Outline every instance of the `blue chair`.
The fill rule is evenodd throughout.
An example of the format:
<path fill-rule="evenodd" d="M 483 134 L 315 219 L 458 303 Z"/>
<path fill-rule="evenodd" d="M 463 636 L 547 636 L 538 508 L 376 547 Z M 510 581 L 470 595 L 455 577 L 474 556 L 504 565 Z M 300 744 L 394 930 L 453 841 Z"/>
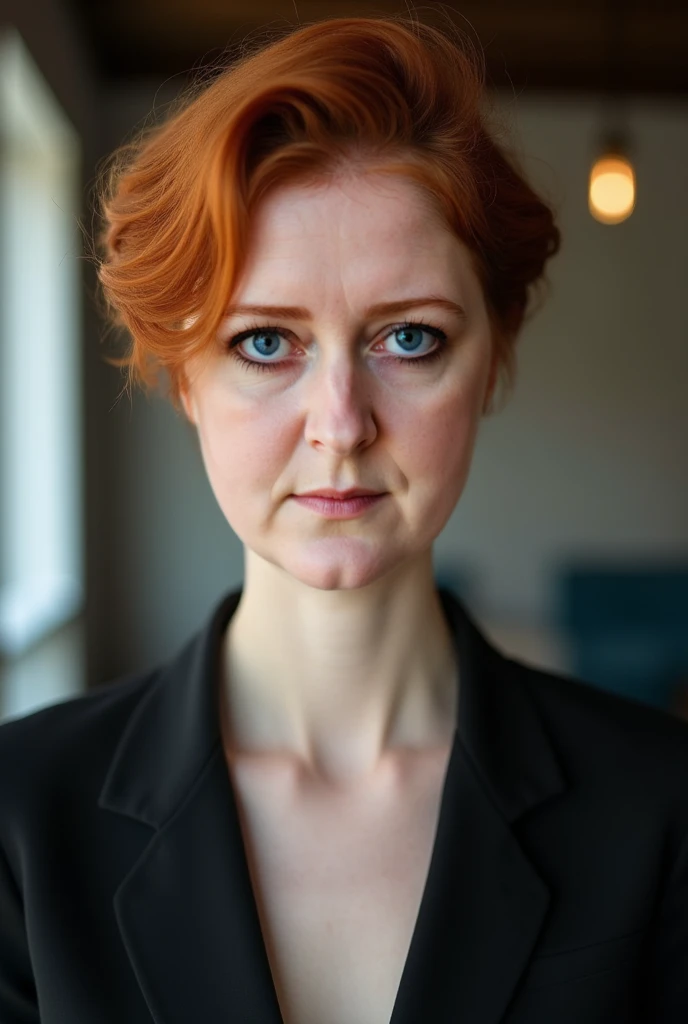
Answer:
<path fill-rule="evenodd" d="M 675 688 L 688 677 L 688 564 L 667 564 L 612 566 L 577 563 L 561 568 L 558 580 L 558 622 L 570 642 L 573 659 L 572 674 L 601 688 L 671 711 Z"/>

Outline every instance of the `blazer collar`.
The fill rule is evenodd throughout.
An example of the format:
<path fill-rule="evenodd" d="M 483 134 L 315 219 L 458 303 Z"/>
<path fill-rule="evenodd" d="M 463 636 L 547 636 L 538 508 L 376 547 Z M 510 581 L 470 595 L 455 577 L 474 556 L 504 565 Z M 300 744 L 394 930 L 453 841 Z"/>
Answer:
<path fill-rule="evenodd" d="M 282 1021 L 260 925 L 233 792 L 221 742 L 217 694 L 221 637 L 242 596 L 240 588 L 222 597 L 207 622 L 155 675 L 132 715 L 117 745 L 97 804 L 101 809 L 146 823 L 153 831 L 112 898 L 122 939 L 155 1024 L 184 1024 L 191 1019 L 217 1024 L 230 1018 L 275 1024 Z M 550 893 L 509 827 L 524 813 L 567 789 L 558 760 L 524 681 L 528 671 L 502 655 L 486 638 L 457 597 L 441 587 L 438 592 L 455 643 L 459 667 L 458 725 L 446 774 L 434 847 L 420 908 L 390 1024 L 416 1024 L 420 1018 L 443 1024 L 467 1018 L 474 1024 L 498 1024 L 533 951 L 550 902 Z"/>

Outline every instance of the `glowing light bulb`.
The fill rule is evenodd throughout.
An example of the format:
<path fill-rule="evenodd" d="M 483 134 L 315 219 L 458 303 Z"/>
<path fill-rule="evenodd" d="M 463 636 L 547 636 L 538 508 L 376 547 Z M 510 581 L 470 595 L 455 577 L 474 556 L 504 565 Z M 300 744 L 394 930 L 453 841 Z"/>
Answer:
<path fill-rule="evenodd" d="M 593 217 L 604 224 L 617 224 L 628 218 L 634 209 L 636 192 L 636 180 L 632 165 L 626 157 L 617 153 L 607 153 L 596 160 L 590 172 L 588 199 L 589 210 Z"/>

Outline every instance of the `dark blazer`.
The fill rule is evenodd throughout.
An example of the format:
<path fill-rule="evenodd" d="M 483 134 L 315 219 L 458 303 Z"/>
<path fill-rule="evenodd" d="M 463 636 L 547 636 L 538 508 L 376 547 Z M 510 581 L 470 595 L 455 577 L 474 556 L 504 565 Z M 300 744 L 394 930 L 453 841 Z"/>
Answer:
<path fill-rule="evenodd" d="M 688 1021 L 688 724 L 670 714 L 508 658 L 487 640 L 458 598 L 442 588 L 438 591 L 456 644 L 460 670 L 458 726 L 448 767 L 431 864 L 393 1012 L 392 1024 L 684 1024 Z M 236 589 L 218 603 L 204 627 L 165 664 L 0 725 L 0 1024 L 279 1024 L 282 1020 L 262 935 L 230 778 L 220 739 L 217 691 L 221 635 L 242 594 Z"/>

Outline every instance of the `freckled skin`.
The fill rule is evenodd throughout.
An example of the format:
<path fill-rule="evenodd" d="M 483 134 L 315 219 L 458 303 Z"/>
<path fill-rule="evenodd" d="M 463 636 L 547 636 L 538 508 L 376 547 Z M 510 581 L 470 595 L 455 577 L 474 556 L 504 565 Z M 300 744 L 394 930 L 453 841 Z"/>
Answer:
<path fill-rule="evenodd" d="M 221 352 L 194 384 L 192 405 L 184 395 L 186 414 L 197 423 L 204 460 L 213 491 L 229 523 L 246 545 L 310 586 L 324 589 L 361 587 L 409 556 L 427 549 L 449 519 L 465 485 L 488 380 L 491 350 L 486 308 L 465 247 L 429 215 L 421 198 L 407 182 L 362 181 L 354 185 L 283 189 L 264 203 L 254 230 L 252 254 L 232 301 L 303 305 L 315 315 L 312 323 L 280 322 L 291 333 L 271 359 L 286 361 L 276 373 L 249 370 Z M 286 500 L 289 494 L 343 479 L 390 491 L 394 497 L 365 520 L 331 521 L 319 517 Z M 422 321 L 424 317 L 450 335 L 447 356 L 426 368 L 401 366 L 383 354 L 404 354 L 394 336 L 381 344 L 388 329 L 406 318 Z M 363 322 L 359 311 L 376 301 L 433 292 L 458 300 L 471 316 L 468 324 L 433 306 L 370 324 Z M 251 325 L 252 320 L 236 315 L 222 328 L 222 341 Z M 266 358 L 252 341 L 241 346 L 250 358 Z M 435 340 L 428 333 L 421 352 L 429 351 Z M 375 338 L 380 342 L 378 352 L 369 352 Z"/>
<path fill-rule="evenodd" d="M 351 685 L 352 677 L 369 684 L 365 714 L 378 740 L 404 665 L 413 664 L 418 675 L 440 636 L 448 647 L 433 590 L 431 545 L 446 524 L 465 486 L 484 402 L 494 382 L 490 328 L 484 299 L 466 247 L 452 235 L 409 181 L 376 175 L 320 186 L 288 186 L 269 195 L 254 221 L 248 260 L 230 302 L 304 306 L 313 313 L 311 322 L 234 315 L 221 327 L 217 352 L 204 366 L 187 366 L 191 386 L 181 395 L 186 415 L 196 425 L 209 482 L 225 518 L 244 544 L 246 560 L 243 598 L 232 625 L 236 644 L 249 659 L 254 695 L 260 678 L 273 703 L 282 701 L 288 685 L 309 732 L 343 729 L 347 716 L 358 720 L 362 691 Z M 377 507 L 351 520 L 328 520 L 288 499 L 291 493 L 327 486 L 362 486 L 390 493 Z M 424 366 L 401 366 L 392 356 L 412 356 L 391 330 L 407 320 L 435 325 L 447 334 L 445 356 Z M 246 358 L 282 363 L 274 372 L 253 371 L 231 358 L 222 343 L 254 324 L 283 328 L 275 355 L 257 347 L 255 335 L 239 346 Z M 435 293 L 463 305 L 467 321 L 432 304 L 367 322 L 362 313 L 370 304 Z M 423 332 L 418 355 L 431 351 L 438 343 L 432 334 Z M 269 676 L 280 668 L 280 690 L 269 690 Z M 258 642 L 268 622 L 270 626 L 270 652 Z M 277 730 L 276 735 L 295 744 L 294 733 Z"/>

